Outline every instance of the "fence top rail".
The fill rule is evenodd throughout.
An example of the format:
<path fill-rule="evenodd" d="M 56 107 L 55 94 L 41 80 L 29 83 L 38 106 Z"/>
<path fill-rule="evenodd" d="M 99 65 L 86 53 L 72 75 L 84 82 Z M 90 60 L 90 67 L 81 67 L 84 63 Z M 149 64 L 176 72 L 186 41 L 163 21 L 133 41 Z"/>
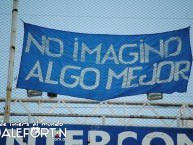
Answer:
<path fill-rule="evenodd" d="M 190 107 L 193 107 L 193 103 L 173 103 L 161 102 L 145 101 L 119 101 L 115 100 L 103 101 L 99 102 L 101 101 L 88 100 L 82 99 L 84 100 L 74 99 L 59 99 L 53 98 L 55 99 L 49 98 L 13 98 L 12 97 L 11 102 L 15 102 L 19 101 L 33 103 L 58 103 L 58 101 L 68 103 L 85 104 L 106 104 L 104 103 L 115 105 L 139 105 L 150 104 L 152 106 L 157 106 L 174 107 L 181 107 L 182 105 L 186 105 Z M 0 102 L 5 102 L 5 98 L 0 98 Z"/>
<path fill-rule="evenodd" d="M 104 118 L 102 117 L 109 118 L 130 118 L 147 119 L 166 119 L 175 120 L 178 118 L 175 116 L 163 116 L 147 115 L 116 115 L 104 114 L 98 115 L 100 114 L 69 114 L 57 113 L 59 114 L 55 113 L 30 113 L 32 114 L 24 113 L 10 113 L 11 116 L 36 116 L 57 117 L 85 117 L 89 118 L 87 117 L 98 118 Z M 193 120 L 193 117 L 179 117 L 180 120 Z M 0 115 L 5 115 L 2 113 L 0 113 Z"/>

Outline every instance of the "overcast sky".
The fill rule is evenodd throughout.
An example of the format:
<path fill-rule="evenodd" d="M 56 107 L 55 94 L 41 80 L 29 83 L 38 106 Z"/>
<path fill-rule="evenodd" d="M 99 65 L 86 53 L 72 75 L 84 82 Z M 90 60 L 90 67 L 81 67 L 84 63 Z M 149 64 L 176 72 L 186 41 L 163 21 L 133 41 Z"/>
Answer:
<path fill-rule="evenodd" d="M 147 34 L 169 31 L 184 28 L 190 26 L 193 22 L 193 0 L 115 0 L 45 0 L 19 0 L 19 10 L 17 26 L 16 51 L 14 73 L 13 94 L 14 97 L 26 97 L 26 91 L 19 89 L 15 89 L 15 85 L 16 85 L 19 67 L 23 40 L 23 25 L 22 20 L 25 22 L 46 27 L 68 31 L 87 33 L 114 34 L 125 34 L 129 35 L 134 34 Z M 6 92 L 7 72 L 9 53 L 10 32 L 11 26 L 11 21 L 12 1 L 2 0 L 0 6 L 0 67 L 0 97 L 5 97 Z M 188 101 L 193 99 L 192 93 L 193 81 L 193 76 L 191 76 L 187 93 L 180 94 L 176 93 L 167 96 L 164 101 L 170 100 L 171 101 L 179 97 L 178 101 Z M 192 36 L 193 32 L 191 28 L 191 45 L 192 43 Z M 137 97 L 141 99 L 144 98 L 144 95 Z M 135 96 L 130 99 L 134 98 Z"/>

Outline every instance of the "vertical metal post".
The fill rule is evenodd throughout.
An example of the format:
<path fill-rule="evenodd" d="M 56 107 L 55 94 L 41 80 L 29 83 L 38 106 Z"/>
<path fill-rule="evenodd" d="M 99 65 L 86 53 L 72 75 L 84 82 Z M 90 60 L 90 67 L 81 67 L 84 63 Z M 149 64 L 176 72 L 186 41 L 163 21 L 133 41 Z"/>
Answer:
<path fill-rule="evenodd" d="M 179 122 L 180 126 L 178 127 L 184 127 L 184 120 L 182 119 L 183 117 L 184 109 L 184 105 L 182 105 L 182 106 L 179 111 L 180 111 Z"/>
<path fill-rule="evenodd" d="M 102 119 L 102 125 L 105 125 L 105 116 L 103 116 Z"/>
<path fill-rule="evenodd" d="M 13 0 L 12 18 L 11 31 L 10 46 L 9 61 L 8 72 L 7 83 L 6 94 L 6 98 L 4 112 L 4 122 L 7 123 L 10 121 L 10 114 L 11 98 L 12 89 L 13 79 L 14 64 L 15 50 L 16 34 L 17 21 L 18 7 L 18 0 Z"/>
<path fill-rule="evenodd" d="M 41 113 L 42 111 L 42 106 L 40 100 L 38 100 L 38 113 Z M 40 117 L 39 115 L 38 120 L 40 123 Z"/>
<path fill-rule="evenodd" d="M 28 123 L 31 123 L 31 114 L 29 114 L 28 117 Z"/>

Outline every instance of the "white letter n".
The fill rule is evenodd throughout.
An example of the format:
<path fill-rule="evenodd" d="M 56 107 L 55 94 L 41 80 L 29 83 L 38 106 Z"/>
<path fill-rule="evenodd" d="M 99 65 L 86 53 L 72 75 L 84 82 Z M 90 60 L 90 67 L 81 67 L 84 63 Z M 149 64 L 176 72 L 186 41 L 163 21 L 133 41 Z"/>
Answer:
<path fill-rule="evenodd" d="M 35 40 L 31 33 L 28 33 L 28 35 L 26 47 L 25 52 L 29 52 L 30 50 L 31 43 L 33 42 L 35 46 L 39 49 L 43 56 L 44 54 L 44 52 L 46 44 L 46 36 L 42 36 L 42 46 Z"/>
<path fill-rule="evenodd" d="M 177 145 L 193 145 L 193 142 L 184 134 L 178 134 L 177 137 Z"/>

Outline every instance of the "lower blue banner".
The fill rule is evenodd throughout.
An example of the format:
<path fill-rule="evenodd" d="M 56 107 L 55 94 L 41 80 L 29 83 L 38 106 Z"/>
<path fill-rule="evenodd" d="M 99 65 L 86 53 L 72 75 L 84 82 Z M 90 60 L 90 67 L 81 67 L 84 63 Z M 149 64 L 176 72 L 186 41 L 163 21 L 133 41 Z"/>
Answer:
<path fill-rule="evenodd" d="M 5 124 L 1 123 L 0 130 L 0 145 L 193 145 L 193 128 L 173 128 L 151 127 L 115 126 L 104 126 L 84 125 L 80 125 L 48 124 L 31 124 L 25 123 L 27 124 L 21 123 L 17 124 L 11 123 L 13 124 Z"/>

